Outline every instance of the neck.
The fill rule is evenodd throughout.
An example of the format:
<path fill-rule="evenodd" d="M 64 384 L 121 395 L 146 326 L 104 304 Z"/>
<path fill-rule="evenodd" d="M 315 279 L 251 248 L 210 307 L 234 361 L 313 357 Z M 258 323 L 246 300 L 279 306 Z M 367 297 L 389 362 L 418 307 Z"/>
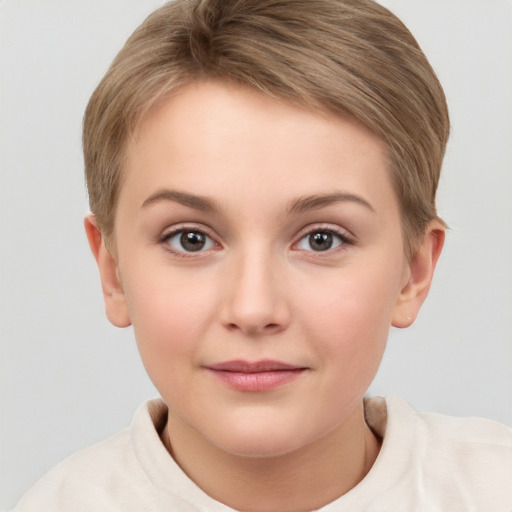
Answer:
<path fill-rule="evenodd" d="M 165 430 L 164 443 L 176 461 L 190 478 L 211 497 L 237 510 L 248 512 L 263 512 L 279 510 L 283 512 L 299 512 L 317 509 L 335 500 L 357 485 L 370 470 L 378 454 L 381 445 L 364 421 L 364 413 L 362 403 L 343 424 L 325 436 L 306 446 L 287 454 L 274 457 L 247 457 L 231 454 L 213 445 L 177 420 L 170 418 Z"/>

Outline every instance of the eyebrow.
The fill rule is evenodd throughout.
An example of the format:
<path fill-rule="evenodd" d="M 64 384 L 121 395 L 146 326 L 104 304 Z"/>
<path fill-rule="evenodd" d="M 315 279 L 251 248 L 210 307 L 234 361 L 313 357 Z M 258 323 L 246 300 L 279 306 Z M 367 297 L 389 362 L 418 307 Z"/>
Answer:
<path fill-rule="evenodd" d="M 375 210 L 369 202 L 359 195 L 343 192 L 336 192 L 334 193 L 313 195 L 300 197 L 289 205 L 288 212 L 291 213 L 302 213 L 306 211 L 320 209 L 336 203 L 345 202 L 352 202 L 363 206 L 375 214 Z"/>
<path fill-rule="evenodd" d="M 345 202 L 352 202 L 361 205 L 375 213 L 374 209 L 370 203 L 360 196 L 355 194 L 343 192 L 336 192 L 328 194 L 317 194 L 309 196 L 303 196 L 291 202 L 288 207 L 288 214 L 299 213 L 303 213 L 307 211 L 321 209 L 336 203 Z M 215 202 L 205 197 L 179 191 L 163 189 L 156 192 L 147 198 L 140 207 L 145 208 L 151 205 L 162 202 L 174 202 L 190 208 L 209 213 L 218 212 L 220 209 Z"/>
<path fill-rule="evenodd" d="M 218 208 L 213 201 L 204 197 L 183 192 L 168 190 L 159 190 L 147 198 L 142 204 L 141 209 L 157 203 L 171 201 L 187 207 L 206 212 L 213 212 L 218 211 Z"/>

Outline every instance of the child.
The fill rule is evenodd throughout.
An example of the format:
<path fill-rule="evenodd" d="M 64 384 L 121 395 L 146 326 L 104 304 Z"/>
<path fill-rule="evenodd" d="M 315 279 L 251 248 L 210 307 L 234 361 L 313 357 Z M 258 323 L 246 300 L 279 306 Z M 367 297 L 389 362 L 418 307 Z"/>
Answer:
<path fill-rule="evenodd" d="M 177 0 L 156 11 L 131 37 L 90 99 L 84 122 L 84 154 L 92 215 L 84 223 L 99 268 L 108 319 L 118 327 L 133 325 L 143 363 L 163 399 L 140 407 L 129 430 L 75 455 L 50 472 L 21 500 L 16 510 L 202 510 L 207 511 L 508 510 L 512 509 L 512 431 L 488 420 L 463 420 L 432 414 L 418 414 L 398 399 L 364 399 L 379 365 L 390 325 L 407 328 L 414 320 L 426 296 L 444 240 L 444 223 L 436 216 L 435 197 L 449 126 L 444 94 L 430 66 L 409 32 L 389 11 L 370 1 Z"/>

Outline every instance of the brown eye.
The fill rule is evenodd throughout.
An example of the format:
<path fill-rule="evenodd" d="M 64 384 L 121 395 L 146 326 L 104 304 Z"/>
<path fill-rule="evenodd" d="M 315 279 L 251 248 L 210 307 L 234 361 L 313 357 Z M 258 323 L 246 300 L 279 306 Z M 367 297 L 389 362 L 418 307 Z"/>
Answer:
<path fill-rule="evenodd" d="M 191 232 L 183 232 L 180 237 L 180 241 L 181 245 L 184 249 L 188 251 L 193 252 L 199 251 L 204 248 L 206 242 L 206 238 L 204 234 L 197 232 L 189 231 Z"/>
<path fill-rule="evenodd" d="M 317 232 L 309 235 L 309 244 L 313 251 L 323 251 L 327 250 L 331 248 L 333 244 L 333 237 L 332 233 L 326 232 Z"/>
<path fill-rule="evenodd" d="M 306 251 L 321 252 L 327 251 L 338 247 L 347 242 L 346 238 L 342 235 L 332 231 L 326 230 L 317 230 L 305 235 L 297 244 L 298 249 Z"/>
<path fill-rule="evenodd" d="M 213 248 L 215 244 L 211 238 L 203 232 L 196 230 L 180 230 L 170 235 L 165 241 L 170 245 L 172 249 L 178 252 L 187 252 L 185 253 L 204 251 Z"/>

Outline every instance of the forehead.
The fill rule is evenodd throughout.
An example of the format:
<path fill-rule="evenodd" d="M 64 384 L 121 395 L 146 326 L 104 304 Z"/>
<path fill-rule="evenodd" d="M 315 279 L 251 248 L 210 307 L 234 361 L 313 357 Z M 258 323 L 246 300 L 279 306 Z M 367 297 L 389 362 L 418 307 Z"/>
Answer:
<path fill-rule="evenodd" d="M 387 164 L 387 151 L 381 139 L 355 119 L 338 115 L 315 113 L 291 104 L 275 100 L 245 87 L 209 81 L 189 84 L 156 105 L 143 116 L 128 147 L 124 180 L 120 200 L 128 189 L 137 194 L 139 203 L 159 188 L 166 187 L 202 195 L 214 195 L 221 201 L 233 200 L 233 192 L 243 200 L 244 191 L 268 201 L 274 196 L 289 200 L 298 195 L 331 192 L 335 189 L 345 189 L 369 196 L 378 203 L 378 196 L 393 194 Z"/>

